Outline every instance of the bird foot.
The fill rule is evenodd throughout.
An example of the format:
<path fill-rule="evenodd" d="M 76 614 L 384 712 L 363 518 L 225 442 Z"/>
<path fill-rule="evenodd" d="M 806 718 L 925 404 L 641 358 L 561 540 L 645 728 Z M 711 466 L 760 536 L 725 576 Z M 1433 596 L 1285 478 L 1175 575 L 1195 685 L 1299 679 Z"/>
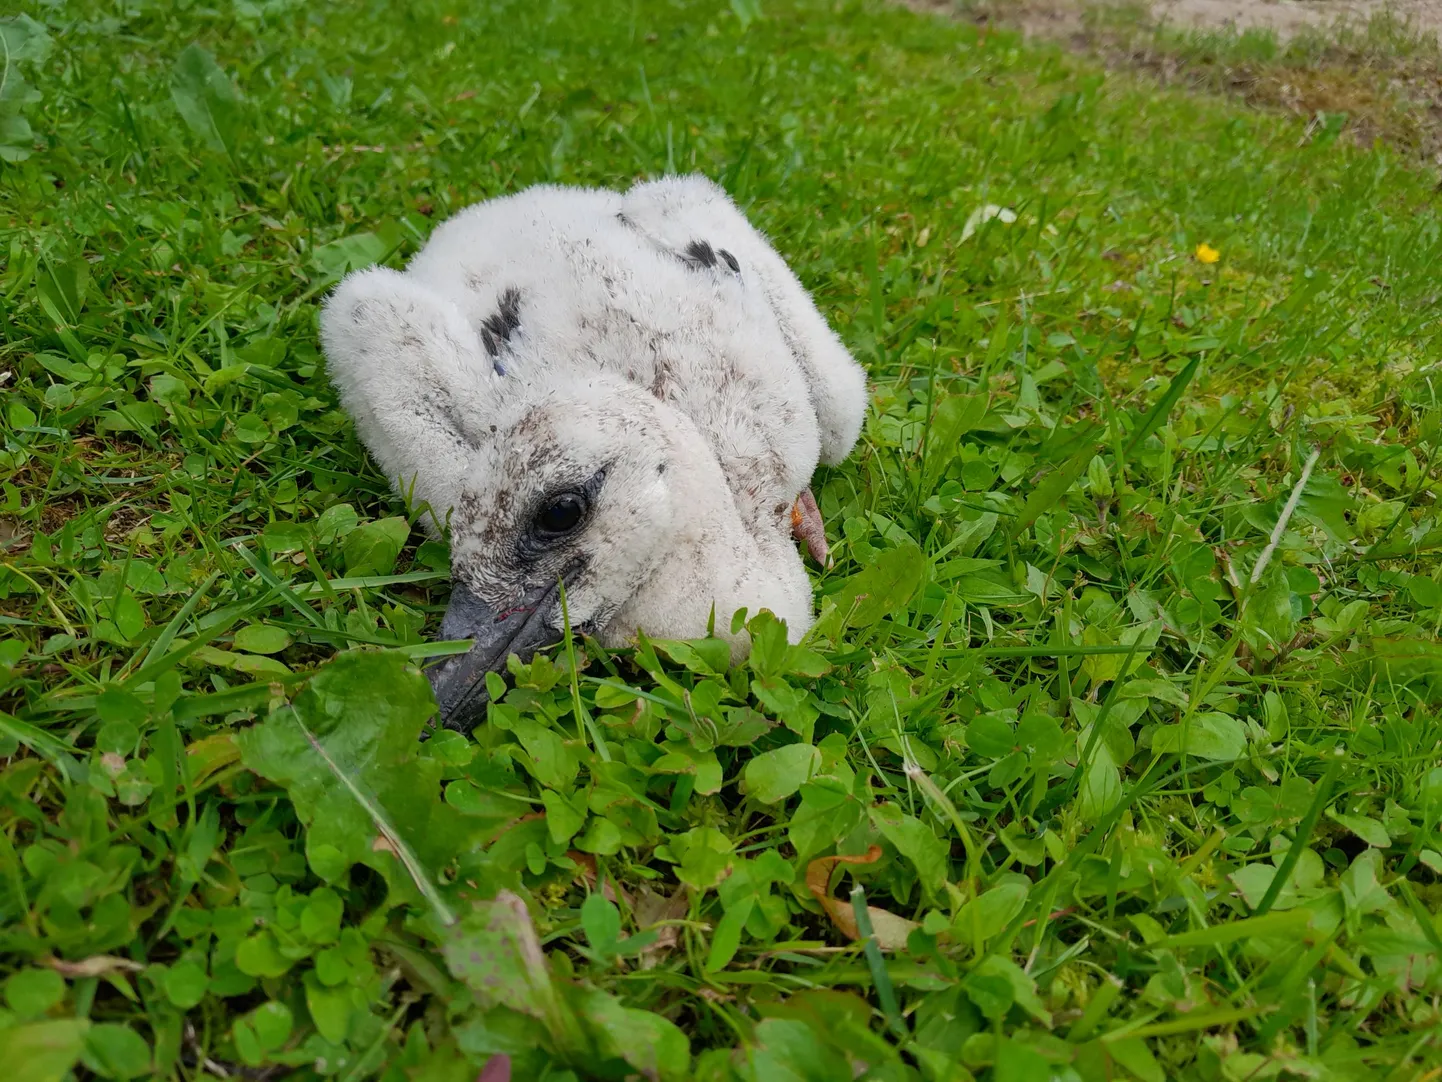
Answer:
<path fill-rule="evenodd" d="M 814 496 L 808 487 L 798 496 L 792 509 L 791 516 L 794 538 L 805 543 L 810 554 L 819 564 L 829 567 L 832 563 L 823 520 Z"/>

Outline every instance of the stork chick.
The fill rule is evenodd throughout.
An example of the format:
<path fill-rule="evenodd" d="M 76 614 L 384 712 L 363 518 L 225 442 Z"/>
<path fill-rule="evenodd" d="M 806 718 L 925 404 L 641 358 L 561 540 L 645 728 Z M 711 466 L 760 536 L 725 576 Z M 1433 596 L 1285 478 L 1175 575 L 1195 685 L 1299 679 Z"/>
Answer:
<path fill-rule="evenodd" d="M 366 447 L 399 491 L 431 507 L 430 529 L 450 533 L 453 593 L 440 630 L 444 639 L 475 639 L 473 649 L 430 670 L 444 724 L 466 731 L 484 715 L 486 673 L 562 639 L 565 624 L 620 646 L 642 631 L 652 637 L 685 638 L 705 634 L 713 611 L 738 660 L 749 647 L 745 634 L 730 635 L 731 613 L 770 609 L 798 639 L 812 621 L 811 589 L 795 540 L 825 561 L 825 531 L 808 485 L 818 462 L 839 463 L 855 445 L 866 406 L 866 378 L 784 262 L 717 185 L 694 175 L 638 184 L 626 192 L 542 186 L 473 206 L 441 225 L 403 273 L 377 267 L 348 275 L 325 304 L 320 327 L 330 375 Z"/>

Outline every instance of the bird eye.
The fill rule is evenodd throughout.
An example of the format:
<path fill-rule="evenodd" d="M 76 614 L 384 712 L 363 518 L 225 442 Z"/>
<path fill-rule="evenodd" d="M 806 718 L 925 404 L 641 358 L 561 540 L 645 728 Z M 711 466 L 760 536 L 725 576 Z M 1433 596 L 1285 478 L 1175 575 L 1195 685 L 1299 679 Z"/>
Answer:
<path fill-rule="evenodd" d="M 543 538 L 554 539 L 569 533 L 579 525 L 587 511 L 587 502 L 580 493 L 568 492 L 559 495 L 549 502 L 537 515 L 535 521 L 536 532 Z"/>

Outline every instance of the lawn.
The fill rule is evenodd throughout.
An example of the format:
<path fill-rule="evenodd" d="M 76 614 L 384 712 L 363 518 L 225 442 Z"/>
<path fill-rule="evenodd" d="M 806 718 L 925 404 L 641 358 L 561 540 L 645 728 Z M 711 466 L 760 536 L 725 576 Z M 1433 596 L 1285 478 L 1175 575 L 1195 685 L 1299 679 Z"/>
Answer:
<path fill-rule="evenodd" d="M 1442 756 L 1436 315 L 1442 236 L 1433 174 L 1340 132 L 1151 83 L 1009 34 L 854 0 L 697 0 L 454 4 L 24 0 L 28 14 L 0 23 L 0 295 L 4 296 L 0 478 L 0 1056 L 15 1082 L 89 1078 L 497 1079 L 612 1079 L 1230 1080 L 1432 1078 L 1442 1060 Z M 727 674 L 714 641 L 646 643 L 614 655 L 582 640 L 522 667 L 471 740 L 449 732 L 418 741 L 433 706 L 421 671 L 447 591 L 447 554 L 367 461 L 327 382 L 316 339 L 317 303 L 349 268 L 405 261 L 440 220 L 473 201 L 538 182 L 608 184 L 691 169 L 720 180 L 787 256 L 874 380 L 873 408 L 853 459 L 816 479 L 837 562 L 816 579 L 821 620 L 800 648 L 765 614 L 751 614 L 753 659 Z"/>

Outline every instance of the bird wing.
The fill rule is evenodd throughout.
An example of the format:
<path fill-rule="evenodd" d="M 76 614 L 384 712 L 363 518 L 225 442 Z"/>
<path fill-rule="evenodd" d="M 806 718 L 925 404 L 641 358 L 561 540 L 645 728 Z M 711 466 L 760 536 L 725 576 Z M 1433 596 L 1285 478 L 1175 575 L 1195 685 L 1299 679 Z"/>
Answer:
<path fill-rule="evenodd" d="M 760 232 L 744 216 L 721 187 L 701 175 L 690 175 L 637 184 L 624 197 L 621 210 L 627 219 L 684 258 L 705 262 L 724 259 L 743 275 L 753 275 L 758 281 L 788 348 L 804 374 L 821 434 L 820 460 L 835 465 L 849 454 L 859 435 L 867 404 L 866 374 L 828 325 L 796 275 Z"/>
<path fill-rule="evenodd" d="M 438 516 L 455 504 L 464 475 L 480 441 L 477 424 L 496 395 L 499 379 L 485 362 L 481 343 L 461 311 L 450 301 L 409 276 L 380 266 L 349 275 L 328 299 L 319 322 L 329 373 L 364 442 L 399 492 L 431 506 Z M 439 533 L 442 522 L 427 523 Z"/>

